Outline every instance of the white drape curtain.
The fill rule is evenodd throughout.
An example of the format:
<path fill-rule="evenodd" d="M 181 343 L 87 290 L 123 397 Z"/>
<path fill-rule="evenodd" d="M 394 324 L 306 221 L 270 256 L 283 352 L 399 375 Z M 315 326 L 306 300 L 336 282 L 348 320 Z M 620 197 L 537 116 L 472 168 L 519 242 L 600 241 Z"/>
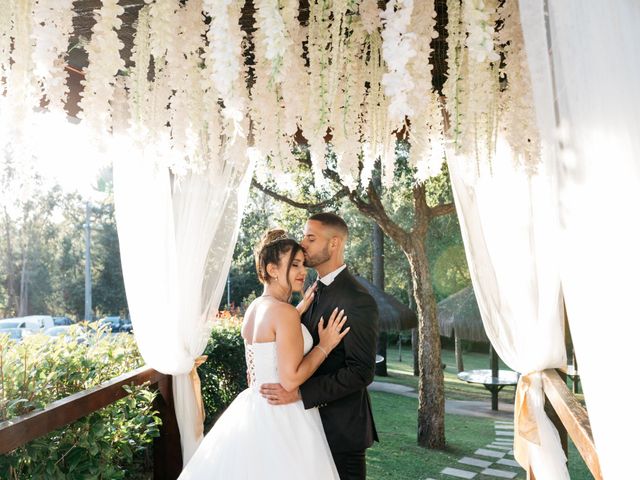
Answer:
<path fill-rule="evenodd" d="M 640 424 L 636 409 L 640 389 L 633 375 L 640 330 L 637 304 L 640 266 L 640 57 L 640 3 L 635 0 L 600 1 L 596 0 L 566 0 L 562 1 L 520 0 L 521 17 L 533 83 L 538 123 L 547 149 L 544 160 L 554 171 L 557 182 L 559 225 L 558 251 L 562 288 L 594 438 L 604 479 L 627 479 L 637 475 L 637 434 Z"/>
<path fill-rule="evenodd" d="M 477 159 L 448 154 L 448 162 L 452 186 L 473 285 L 486 332 L 494 348 L 509 367 L 523 374 L 519 383 L 519 399 L 527 400 L 526 413 L 516 425 L 516 432 L 529 433 L 523 444 L 516 443 L 516 458 L 532 466 L 537 479 L 569 479 L 557 431 L 544 412 L 544 396 L 539 372 L 547 368 L 561 367 L 566 364 L 563 329 L 563 315 L 556 253 L 556 220 L 551 180 L 545 171 L 530 175 L 514 161 L 508 145 L 498 139 L 495 157 L 478 165 Z M 530 428 L 537 425 L 537 434 L 529 432 Z"/>
<path fill-rule="evenodd" d="M 180 431 L 184 464 L 191 457 L 202 437 L 202 421 L 198 388 L 194 389 L 192 371 L 208 340 L 211 320 L 217 310 L 228 272 L 252 173 L 252 164 L 247 157 L 244 144 L 239 140 L 226 159 L 212 159 L 206 172 L 172 178 L 169 169 L 130 144 L 122 143 L 114 158 L 114 180 L 115 202 L 124 280 L 136 340 L 145 362 L 160 372 L 173 375 L 175 409 Z"/>

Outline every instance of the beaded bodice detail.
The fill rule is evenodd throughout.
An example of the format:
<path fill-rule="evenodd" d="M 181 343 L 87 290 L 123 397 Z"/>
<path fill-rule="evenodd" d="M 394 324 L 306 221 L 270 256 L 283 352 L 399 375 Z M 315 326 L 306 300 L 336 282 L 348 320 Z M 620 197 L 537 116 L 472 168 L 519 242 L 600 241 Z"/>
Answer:
<path fill-rule="evenodd" d="M 245 344 L 245 356 L 249 377 L 250 385 L 260 385 L 264 383 L 279 383 L 277 364 L 277 356 L 276 341 L 271 342 L 261 342 L 250 344 Z M 313 339 L 310 333 L 305 326 L 301 324 L 304 346 L 304 352 L 305 356 L 313 346 Z"/>

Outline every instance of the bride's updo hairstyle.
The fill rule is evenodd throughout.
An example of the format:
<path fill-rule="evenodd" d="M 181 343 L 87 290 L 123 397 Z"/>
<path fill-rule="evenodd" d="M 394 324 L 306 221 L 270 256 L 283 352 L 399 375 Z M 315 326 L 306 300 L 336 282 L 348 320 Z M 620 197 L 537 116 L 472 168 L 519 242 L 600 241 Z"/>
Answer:
<path fill-rule="evenodd" d="M 289 281 L 289 272 L 295 256 L 298 252 L 302 251 L 301 245 L 294 240 L 289 238 L 283 229 L 270 229 L 263 236 L 255 251 L 255 258 L 257 274 L 261 283 L 266 284 L 270 283 L 274 278 L 270 276 L 267 270 L 267 265 L 271 264 L 280 265 L 281 258 L 286 254 L 291 252 L 288 262 L 287 269 L 287 276 L 286 280 L 290 289 L 292 288 Z"/>

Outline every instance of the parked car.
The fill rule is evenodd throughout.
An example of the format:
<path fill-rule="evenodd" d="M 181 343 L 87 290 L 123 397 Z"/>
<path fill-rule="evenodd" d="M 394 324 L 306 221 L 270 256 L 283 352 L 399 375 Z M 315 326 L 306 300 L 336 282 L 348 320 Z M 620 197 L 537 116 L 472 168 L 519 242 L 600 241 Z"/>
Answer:
<path fill-rule="evenodd" d="M 9 335 L 9 338 L 13 340 L 20 341 L 21 341 L 26 330 L 22 328 L 18 328 L 8 327 L 6 328 L 1 328 L 0 331 L 0 335 Z"/>
<path fill-rule="evenodd" d="M 68 342 L 75 339 L 78 343 L 82 343 L 86 342 L 86 337 L 82 334 L 77 333 L 81 331 L 79 326 L 74 326 L 62 325 L 49 328 L 44 331 L 44 334 L 52 337 L 57 336 L 64 336 L 65 340 Z"/>
<path fill-rule="evenodd" d="M 73 324 L 72 320 L 68 317 L 64 316 L 53 316 L 52 319 L 53 317 L 54 326 L 60 326 L 71 325 Z"/>
<path fill-rule="evenodd" d="M 6 319 L 0 320 L 0 329 L 7 329 L 20 328 L 20 325 L 24 323 L 23 322 L 17 319 L 13 318 L 10 318 Z"/>
<path fill-rule="evenodd" d="M 123 319 L 121 322 L 120 330 L 121 332 L 132 333 L 132 323 L 130 319 Z"/>
<path fill-rule="evenodd" d="M 27 330 L 31 332 L 36 332 L 42 329 L 42 323 L 35 320 L 30 317 L 15 317 L 17 318 L 12 318 L 0 320 L 0 329 L 9 328 L 16 328 L 23 329 Z"/>
<path fill-rule="evenodd" d="M 22 320 L 28 323 L 37 324 L 39 329 L 44 329 L 49 328 L 55 326 L 54 321 L 52 316 L 48 315 L 32 315 L 30 316 L 18 317 L 18 319 Z"/>
<path fill-rule="evenodd" d="M 107 316 L 102 318 L 98 321 L 100 325 L 106 325 L 112 332 L 116 333 L 121 331 L 122 321 L 119 316 Z"/>

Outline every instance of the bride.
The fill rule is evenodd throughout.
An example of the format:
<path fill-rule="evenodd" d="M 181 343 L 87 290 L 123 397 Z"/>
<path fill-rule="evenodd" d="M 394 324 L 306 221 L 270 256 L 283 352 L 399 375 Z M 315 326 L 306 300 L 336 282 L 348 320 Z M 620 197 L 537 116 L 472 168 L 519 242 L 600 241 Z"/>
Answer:
<path fill-rule="evenodd" d="M 264 293 L 253 302 L 246 311 L 242 328 L 250 385 L 248 389 L 240 393 L 206 436 L 180 476 L 180 480 L 227 479 L 279 479 L 338 480 L 338 474 L 331 455 L 317 408 L 305 410 L 301 400 L 292 404 L 273 406 L 260 395 L 259 388 L 262 383 L 280 383 L 285 389 L 292 391 L 309 378 L 348 332 L 349 328 L 342 329 L 347 319 L 342 311 L 334 310 L 325 325 L 321 320 L 318 327 L 320 342 L 314 348 L 311 334 L 300 322 L 300 316 L 310 304 L 314 295 L 311 287 L 297 308 L 287 303 L 292 293 L 302 291 L 306 272 L 302 247 L 281 229 L 266 232 L 255 253 L 258 276 L 264 287 Z"/>

